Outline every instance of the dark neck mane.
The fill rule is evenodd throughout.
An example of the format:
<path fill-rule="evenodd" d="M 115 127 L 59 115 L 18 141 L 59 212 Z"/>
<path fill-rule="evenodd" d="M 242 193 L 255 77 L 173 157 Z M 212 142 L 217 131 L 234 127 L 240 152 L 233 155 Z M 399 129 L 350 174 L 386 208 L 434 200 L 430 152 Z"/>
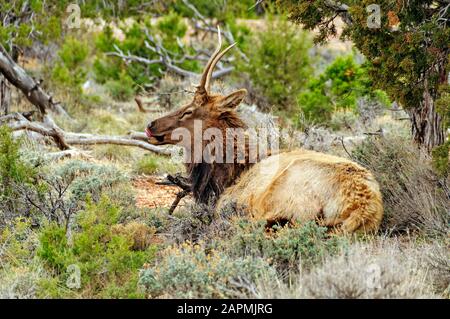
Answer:
<path fill-rule="evenodd" d="M 236 157 L 233 163 L 207 163 L 203 161 L 200 163 L 193 163 L 187 164 L 187 170 L 192 187 L 193 195 L 197 203 L 201 203 L 214 204 L 226 188 L 234 184 L 240 175 L 254 164 L 248 161 L 248 146 L 246 142 L 246 158 L 245 163 L 238 163 Z M 225 140 L 225 132 L 226 128 L 246 128 L 245 122 L 238 118 L 236 112 L 225 112 L 220 115 L 219 119 L 222 132 Z M 226 142 L 224 139 L 224 145 Z"/>

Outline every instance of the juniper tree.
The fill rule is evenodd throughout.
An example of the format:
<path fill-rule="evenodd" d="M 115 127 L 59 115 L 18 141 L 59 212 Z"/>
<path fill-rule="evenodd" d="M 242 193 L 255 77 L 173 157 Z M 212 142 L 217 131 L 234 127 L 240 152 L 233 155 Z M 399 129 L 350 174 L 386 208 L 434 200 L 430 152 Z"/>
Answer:
<path fill-rule="evenodd" d="M 338 19 L 344 22 L 342 37 L 351 40 L 367 59 L 370 66 L 370 75 L 375 86 L 386 91 L 392 99 L 400 103 L 408 113 L 411 120 L 412 134 L 415 141 L 429 150 L 445 141 L 445 130 L 449 125 L 448 120 L 450 107 L 448 98 L 449 86 L 448 80 L 450 45 L 450 0 L 344 0 L 339 2 L 330 0 L 277 0 L 278 5 L 289 11 L 289 19 L 309 29 L 318 29 L 317 42 L 324 42 L 330 36 L 336 35 Z"/>

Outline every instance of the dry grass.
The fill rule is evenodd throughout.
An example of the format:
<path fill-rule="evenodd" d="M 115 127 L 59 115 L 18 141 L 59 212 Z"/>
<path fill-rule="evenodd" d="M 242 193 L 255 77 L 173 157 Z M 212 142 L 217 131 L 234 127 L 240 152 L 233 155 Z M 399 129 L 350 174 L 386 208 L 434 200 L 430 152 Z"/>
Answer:
<path fill-rule="evenodd" d="M 234 221 L 238 218 L 243 216 L 244 212 L 238 209 L 232 204 L 228 205 L 217 214 L 211 206 L 199 204 L 192 204 L 177 212 L 171 219 L 171 223 L 166 233 L 169 241 L 177 243 L 182 243 L 186 241 L 195 242 L 202 241 L 208 243 L 215 239 L 221 238 L 223 239 L 230 236 L 230 232 L 234 227 Z"/>
<path fill-rule="evenodd" d="M 156 231 L 156 229 L 140 223 L 133 221 L 127 224 L 118 224 L 113 226 L 112 230 L 113 234 L 129 236 L 132 240 L 133 244 L 132 249 L 135 250 L 140 250 L 144 251 L 151 245 L 153 241 L 153 237 Z"/>
<path fill-rule="evenodd" d="M 355 243 L 349 249 L 334 257 L 327 257 L 323 264 L 308 271 L 302 271 L 297 275 L 292 276 L 289 282 L 268 278 L 260 282 L 256 288 L 257 294 L 251 297 L 266 298 L 331 298 L 335 299 L 348 298 L 369 299 L 374 298 L 378 299 L 393 298 L 441 298 L 442 291 L 433 287 L 432 282 L 440 278 L 440 273 L 432 264 L 428 262 L 430 249 L 438 249 L 432 256 L 438 256 L 444 252 L 439 244 L 420 245 L 412 242 L 405 244 L 395 239 L 385 239 L 375 238 L 372 242 L 364 243 Z"/>
<path fill-rule="evenodd" d="M 396 136 L 387 136 L 379 139 L 368 139 L 353 152 L 354 158 L 373 173 L 379 183 L 383 196 L 385 215 L 381 227 L 383 231 L 394 232 L 421 231 L 429 235 L 437 235 L 444 236 L 448 234 L 448 227 L 450 219 L 450 192 L 447 181 L 438 178 L 432 169 L 430 157 L 406 139 Z"/>

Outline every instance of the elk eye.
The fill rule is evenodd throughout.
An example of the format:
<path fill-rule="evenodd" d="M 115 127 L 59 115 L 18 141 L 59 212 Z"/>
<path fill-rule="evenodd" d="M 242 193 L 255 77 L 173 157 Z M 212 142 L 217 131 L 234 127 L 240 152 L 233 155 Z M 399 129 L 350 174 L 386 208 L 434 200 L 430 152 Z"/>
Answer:
<path fill-rule="evenodd" d="M 184 113 L 183 113 L 180 119 L 182 119 L 184 117 L 193 113 L 192 111 L 188 111 Z"/>

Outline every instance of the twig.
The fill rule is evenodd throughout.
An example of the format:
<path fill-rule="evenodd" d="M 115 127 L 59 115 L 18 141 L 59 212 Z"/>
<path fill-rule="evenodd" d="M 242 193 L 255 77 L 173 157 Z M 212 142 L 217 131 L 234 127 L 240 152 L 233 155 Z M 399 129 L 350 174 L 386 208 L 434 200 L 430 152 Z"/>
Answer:
<path fill-rule="evenodd" d="M 168 212 L 170 216 L 172 214 L 177 207 L 182 198 L 186 197 L 190 192 L 191 191 L 185 190 L 182 191 L 177 193 L 176 198 L 173 203 L 172 203 L 170 208 Z"/>
<path fill-rule="evenodd" d="M 161 110 L 159 109 L 145 109 L 145 108 L 143 104 L 142 99 L 140 97 L 136 96 L 135 99 L 135 101 L 138 107 L 138 110 L 143 113 L 154 113 L 161 112 Z"/>
<path fill-rule="evenodd" d="M 348 151 L 345 145 L 343 136 L 338 137 L 340 138 L 341 143 L 344 150 L 347 154 L 349 157 L 349 158 L 353 159 L 353 157 Z"/>
<path fill-rule="evenodd" d="M 176 176 L 168 175 L 166 177 L 166 181 L 158 182 L 155 184 L 160 185 L 174 185 L 179 187 L 183 190 L 179 192 L 178 192 L 176 196 L 176 198 L 172 204 L 169 210 L 169 215 L 171 215 L 178 205 L 182 198 L 186 197 L 192 190 L 192 188 L 185 177 L 183 177 L 179 174 L 175 175 Z"/>

